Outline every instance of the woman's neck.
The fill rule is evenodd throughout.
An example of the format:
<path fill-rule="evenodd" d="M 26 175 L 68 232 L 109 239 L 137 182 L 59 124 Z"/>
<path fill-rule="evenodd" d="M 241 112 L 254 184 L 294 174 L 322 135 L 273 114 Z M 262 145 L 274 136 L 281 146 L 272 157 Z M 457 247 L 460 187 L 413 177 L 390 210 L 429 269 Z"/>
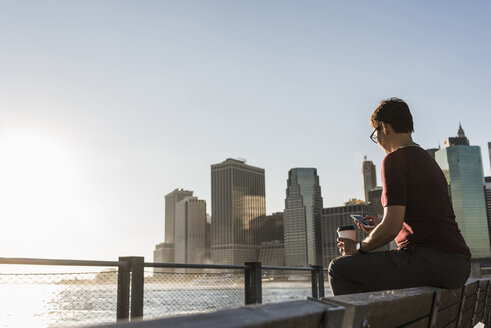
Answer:
<path fill-rule="evenodd" d="M 398 149 L 407 146 L 415 146 L 413 145 L 420 146 L 412 140 L 412 138 L 411 134 L 405 134 L 400 133 L 402 134 L 397 134 L 393 136 L 393 139 L 391 143 L 391 149 L 390 153 Z"/>

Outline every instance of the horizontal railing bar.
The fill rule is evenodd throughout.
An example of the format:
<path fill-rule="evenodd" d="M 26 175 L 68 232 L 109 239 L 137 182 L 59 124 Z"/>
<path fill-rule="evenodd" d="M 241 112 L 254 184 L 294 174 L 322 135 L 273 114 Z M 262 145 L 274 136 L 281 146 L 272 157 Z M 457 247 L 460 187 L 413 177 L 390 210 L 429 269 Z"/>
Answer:
<path fill-rule="evenodd" d="M 311 267 L 295 267 L 277 266 L 262 266 L 262 269 L 269 270 L 285 270 L 292 271 L 290 270 L 305 271 L 312 271 L 315 269 Z"/>
<path fill-rule="evenodd" d="M 0 257 L 0 264 L 6 264 L 29 265 L 48 265 L 71 266 L 104 266 L 108 267 L 113 266 L 125 266 L 129 265 L 125 262 L 109 261 L 102 261 L 80 260 L 56 259 L 46 259 L 24 258 L 8 258 Z"/>
<path fill-rule="evenodd" d="M 242 265 L 230 265 L 208 264 L 195 264 L 173 263 L 163 263 L 145 262 L 144 267 L 167 268 L 189 268 L 208 269 L 206 268 L 213 269 L 246 269 L 247 267 L 248 266 Z"/>

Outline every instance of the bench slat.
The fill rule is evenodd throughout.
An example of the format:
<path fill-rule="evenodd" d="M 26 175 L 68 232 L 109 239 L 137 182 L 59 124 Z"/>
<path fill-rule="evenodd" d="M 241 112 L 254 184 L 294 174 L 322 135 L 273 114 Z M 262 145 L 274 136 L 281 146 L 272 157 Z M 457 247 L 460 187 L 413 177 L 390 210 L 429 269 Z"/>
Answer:
<path fill-rule="evenodd" d="M 445 309 L 445 308 L 453 305 L 460 302 L 462 293 L 462 286 L 461 288 L 449 290 L 442 290 L 440 296 L 440 304 L 439 309 Z"/>
<path fill-rule="evenodd" d="M 477 297 L 476 293 L 465 299 L 464 308 L 464 312 L 468 311 L 470 309 L 474 309 L 472 308 L 474 307 Z"/>
<path fill-rule="evenodd" d="M 458 317 L 460 307 L 460 303 L 456 303 L 439 312 L 438 311 L 436 325 L 438 327 L 444 327 L 453 321 L 456 321 Z"/>
<path fill-rule="evenodd" d="M 418 320 L 409 324 L 402 326 L 404 328 L 425 328 L 429 327 L 430 321 L 430 317 L 428 316 L 429 317 L 425 317 Z"/>
<path fill-rule="evenodd" d="M 471 307 L 463 313 L 461 322 L 461 326 L 464 327 L 469 324 L 469 325 L 472 324 L 471 319 L 472 321 L 473 312 L 473 308 Z"/>
<path fill-rule="evenodd" d="M 457 320 L 455 320 L 451 322 L 446 325 L 447 326 L 445 326 L 441 328 L 456 328 L 457 326 Z"/>

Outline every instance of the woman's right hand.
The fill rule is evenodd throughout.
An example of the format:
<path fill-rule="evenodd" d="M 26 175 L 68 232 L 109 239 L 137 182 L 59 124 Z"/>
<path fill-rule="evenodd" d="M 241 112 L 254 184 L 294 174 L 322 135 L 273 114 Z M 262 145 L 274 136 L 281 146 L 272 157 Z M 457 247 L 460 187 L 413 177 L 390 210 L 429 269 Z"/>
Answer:
<path fill-rule="evenodd" d="M 367 233 L 368 235 L 381 221 L 375 216 L 372 215 L 368 215 L 364 217 L 364 221 L 365 220 L 369 222 L 371 226 L 368 227 L 355 220 L 355 222 L 359 229 Z"/>

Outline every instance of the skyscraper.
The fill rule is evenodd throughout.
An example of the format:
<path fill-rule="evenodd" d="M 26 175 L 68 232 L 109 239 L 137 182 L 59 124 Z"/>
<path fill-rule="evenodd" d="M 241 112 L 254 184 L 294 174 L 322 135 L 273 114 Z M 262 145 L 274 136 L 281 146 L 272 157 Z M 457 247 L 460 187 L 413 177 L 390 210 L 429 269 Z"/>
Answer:
<path fill-rule="evenodd" d="M 444 140 L 444 147 L 459 146 L 469 146 L 469 144 L 470 144 L 468 139 L 465 135 L 465 133 L 460 123 L 459 122 L 459 127 L 457 135 L 457 137 L 450 137 Z"/>
<path fill-rule="evenodd" d="M 384 209 L 381 202 L 381 196 L 383 191 L 383 187 L 376 187 L 369 191 L 369 197 L 368 201 L 374 208 L 374 214 L 380 219 L 382 218 L 384 213 Z"/>
<path fill-rule="evenodd" d="M 181 189 L 176 189 L 165 196 L 165 242 L 156 245 L 154 252 L 154 262 L 163 262 L 192 263 L 205 263 L 208 258 L 208 252 L 209 245 L 206 244 L 207 239 L 206 232 L 207 228 L 206 205 L 205 201 L 192 196 L 194 192 Z M 157 268 L 155 272 L 166 271 Z"/>
<path fill-rule="evenodd" d="M 206 231 L 206 202 L 195 197 L 188 196 L 176 204 L 175 209 L 175 257 L 174 261 L 177 263 L 190 263 L 194 264 L 205 263 L 206 260 L 205 255 L 206 251 L 205 247 Z"/>
<path fill-rule="evenodd" d="M 473 258 L 486 258 L 491 256 L 485 201 L 483 192 L 484 180 L 483 167 L 481 155 L 481 151 L 479 146 L 470 146 L 467 138 L 461 125 L 459 125 L 458 136 L 446 139 L 444 143 L 445 147 L 435 152 L 435 159 L 443 171 L 449 185 L 449 192 L 457 222 L 464 238 L 471 251 Z"/>
<path fill-rule="evenodd" d="M 154 255 L 154 262 L 174 263 L 174 243 L 169 243 L 163 242 L 156 245 L 153 255 Z M 154 272 L 163 272 L 167 270 L 165 270 L 161 268 L 154 268 Z"/>
<path fill-rule="evenodd" d="M 282 212 L 278 212 L 268 216 L 258 218 L 251 222 L 254 231 L 257 237 L 256 241 L 259 251 L 259 256 L 258 261 L 265 265 L 269 265 L 280 266 L 284 265 L 284 217 Z"/>
<path fill-rule="evenodd" d="M 491 176 L 489 177 L 485 177 L 485 187 L 484 185 L 485 196 L 486 208 L 488 224 L 488 229 L 490 237 L 490 245 L 491 243 Z"/>
<path fill-rule="evenodd" d="M 491 142 L 488 142 L 488 152 L 489 156 L 490 166 L 491 168 Z"/>
<path fill-rule="evenodd" d="M 180 201 L 187 197 L 191 197 L 194 193 L 191 191 L 180 189 L 176 189 L 165 196 L 165 243 L 175 243 L 175 212 L 176 204 Z"/>
<path fill-rule="evenodd" d="M 289 177 L 287 183 L 284 218 L 285 261 L 286 266 L 304 266 L 309 265 L 322 264 L 322 242 L 321 225 L 322 199 L 318 176 L 316 168 L 294 168 L 289 171 Z"/>
<path fill-rule="evenodd" d="M 376 168 L 372 161 L 368 161 L 366 156 L 365 155 L 364 160 L 364 161 L 362 165 L 362 181 L 363 185 L 364 197 L 365 202 L 369 202 L 369 191 L 374 188 L 376 187 L 377 180 L 376 179 Z"/>
<path fill-rule="evenodd" d="M 165 196 L 165 241 L 157 245 L 154 251 L 154 262 L 175 262 L 175 234 L 176 212 L 176 204 L 180 201 L 187 197 L 191 197 L 194 192 L 181 189 L 176 189 Z M 158 269 L 153 270 L 157 272 L 165 270 Z"/>
<path fill-rule="evenodd" d="M 229 158 L 225 161 L 211 166 L 212 212 L 211 251 L 212 261 L 216 263 L 231 264 L 244 264 L 244 262 L 257 260 L 257 250 L 256 237 L 250 223 L 255 219 L 265 216 L 265 186 L 264 169 L 251 166 L 242 161 Z"/>
<path fill-rule="evenodd" d="M 441 148 L 430 148 L 428 149 L 425 150 L 434 158 L 432 159 L 435 159 L 435 155 L 436 151 L 437 151 Z"/>

